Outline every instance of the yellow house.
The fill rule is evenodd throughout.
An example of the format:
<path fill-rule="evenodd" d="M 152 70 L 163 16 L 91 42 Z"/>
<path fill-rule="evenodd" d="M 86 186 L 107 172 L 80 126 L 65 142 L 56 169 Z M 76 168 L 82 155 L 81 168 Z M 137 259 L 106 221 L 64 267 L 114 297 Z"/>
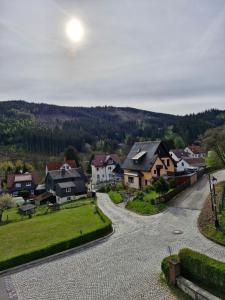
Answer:
<path fill-rule="evenodd" d="M 123 163 L 122 167 L 124 171 L 124 184 L 129 187 L 139 189 L 146 185 L 149 185 L 155 178 L 163 176 L 167 176 L 176 173 L 176 163 L 171 157 L 166 147 L 163 142 L 157 141 L 147 141 L 145 142 L 136 142 L 131 149 L 127 157 Z"/>

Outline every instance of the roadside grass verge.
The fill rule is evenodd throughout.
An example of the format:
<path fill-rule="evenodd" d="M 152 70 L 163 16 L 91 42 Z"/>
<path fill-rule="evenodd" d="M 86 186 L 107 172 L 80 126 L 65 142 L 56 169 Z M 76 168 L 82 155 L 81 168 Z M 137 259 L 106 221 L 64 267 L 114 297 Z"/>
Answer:
<path fill-rule="evenodd" d="M 134 201 L 129 201 L 126 206 L 127 209 L 131 211 L 135 212 L 139 214 L 146 215 L 151 215 L 156 214 L 160 212 L 166 208 L 166 205 L 162 203 L 162 204 L 155 205 L 151 204 L 151 202 L 144 201 L 138 200 L 132 200 Z"/>
<path fill-rule="evenodd" d="M 198 219 L 198 226 L 200 231 L 204 236 L 213 241 L 221 245 L 225 246 L 225 209 L 223 209 L 219 215 L 220 226 L 221 226 L 219 230 L 215 228 L 214 222 L 215 220 L 214 214 L 212 210 L 211 198 L 209 194 L 206 200 L 203 207 Z M 218 199 L 222 196 L 222 192 L 225 182 L 223 182 L 216 185 L 216 192 Z"/>
<path fill-rule="evenodd" d="M 12 267 L 40 258 L 78 246 L 103 236 L 112 231 L 111 221 L 93 204 L 89 204 L 75 208 L 66 209 L 40 216 L 17 223 L 18 222 L 12 223 L 6 225 L 0 226 L 0 271 Z"/>
<path fill-rule="evenodd" d="M 122 195 L 118 192 L 116 191 L 110 191 L 108 194 L 111 200 L 116 204 L 122 203 L 123 201 Z"/>

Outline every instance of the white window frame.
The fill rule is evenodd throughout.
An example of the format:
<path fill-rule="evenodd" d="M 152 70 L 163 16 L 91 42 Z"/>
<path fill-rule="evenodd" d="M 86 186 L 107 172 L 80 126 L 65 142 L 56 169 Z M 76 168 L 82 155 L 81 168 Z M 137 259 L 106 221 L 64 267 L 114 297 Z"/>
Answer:
<path fill-rule="evenodd" d="M 70 193 L 71 191 L 71 187 L 67 187 L 69 188 L 66 188 L 66 193 Z"/>

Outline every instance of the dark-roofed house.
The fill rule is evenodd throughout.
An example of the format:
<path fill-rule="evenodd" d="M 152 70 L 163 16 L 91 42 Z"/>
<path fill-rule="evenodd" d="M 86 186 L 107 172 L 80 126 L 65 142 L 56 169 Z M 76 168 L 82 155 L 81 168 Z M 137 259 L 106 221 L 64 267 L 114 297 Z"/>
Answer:
<path fill-rule="evenodd" d="M 82 169 L 81 168 L 77 168 L 67 169 L 64 168 L 60 170 L 49 171 L 47 175 L 45 181 L 46 186 L 46 190 L 52 193 L 56 196 L 56 202 L 61 204 L 67 201 L 74 200 L 79 198 L 82 197 L 87 194 L 86 179 Z"/>
<path fill-rule="evenodd" d="M 96 185 L 97 184 L 104 182 L 108 182 L 114 179 L 116 175 L 113 171 L 116 167 L 120 166 L 120 160 L 117 154 L 97 154 L 99 155 L 95 155 L 94 160 L 93 158 L 91 166 L 92 168 L 92 184 Z"/>
<path fill-rule="evenodd" d="M 153 179 L 161 176 L 173 174 L 176 172 L 176 164 L 170 155 L 164 143 L 160 141 L 147 141 L 145 142 L 136 142 L 132 147 L 127 157 L 123 163 L 122 167 L 124 171 L 124 184 L 129 187 L 139 189 L 152 183 Z"/>
<path fill-rule="evenodd" d="M 64 162 L 54 161 L 47 163 L 46 168 L 46 176 L 49 171 L 59 170 L 63 169 L 63 168 L 68 170 L 72 168 L 76 168 L 77 167 L 76 162 L 75 160 L 65 160 Z"/>
<path fill-rule="evenodd" d="M 18 196 L 19 192 L 22 191 L 26 190 L 29 191 L 31 197 L 34 196 L 34 192 L 36 187 L 38 184 L 38 180 L 39 180 L 38 176 L 36 172 L 32 172 L 34 173 L 15 174 L 8 175 L 7 180 L 7 187 L 10 193 L 14 196 Z"/>

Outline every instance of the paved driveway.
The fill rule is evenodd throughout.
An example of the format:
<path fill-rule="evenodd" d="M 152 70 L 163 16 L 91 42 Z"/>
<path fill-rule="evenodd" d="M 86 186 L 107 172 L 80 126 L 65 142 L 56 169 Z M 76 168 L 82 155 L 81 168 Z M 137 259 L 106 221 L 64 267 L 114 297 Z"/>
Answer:
<path fill-rule="evenodd" d="M 182 247 L 190 247 L 225 261 L 225 252 L 224 248 L 214 244 L 202 236 L 198 231 L 196 224 L 199 211 L 208 193 L 207 179 L 203 178 L 198 184 L 183 193 L 173 201 L 165 212 L 154 216 L 146 217 L 137 215 L 113 204 L 106 194 L 98 194 L 98 203 L 100 207 L 112 220 L 115 228 L 115 233 L 106 241 L 97 245 L 66 257 L 19 272 L 5 278 L 7 283 L 16 293 L 15 299 L 25 300 L 68 299 L 94 300 L 101 299 L 175 299 L 167 288 L 159 282 L 160 264 L 163 257 L 168 255 L 167 249 L 170 245 L 175 253 Z M 220 172 L 216 175 L 220 180 L 225 178 L 225 172 Z M 178 229 L 184 232 L 180 235 L 176 235 L 172 232 Z"/>

